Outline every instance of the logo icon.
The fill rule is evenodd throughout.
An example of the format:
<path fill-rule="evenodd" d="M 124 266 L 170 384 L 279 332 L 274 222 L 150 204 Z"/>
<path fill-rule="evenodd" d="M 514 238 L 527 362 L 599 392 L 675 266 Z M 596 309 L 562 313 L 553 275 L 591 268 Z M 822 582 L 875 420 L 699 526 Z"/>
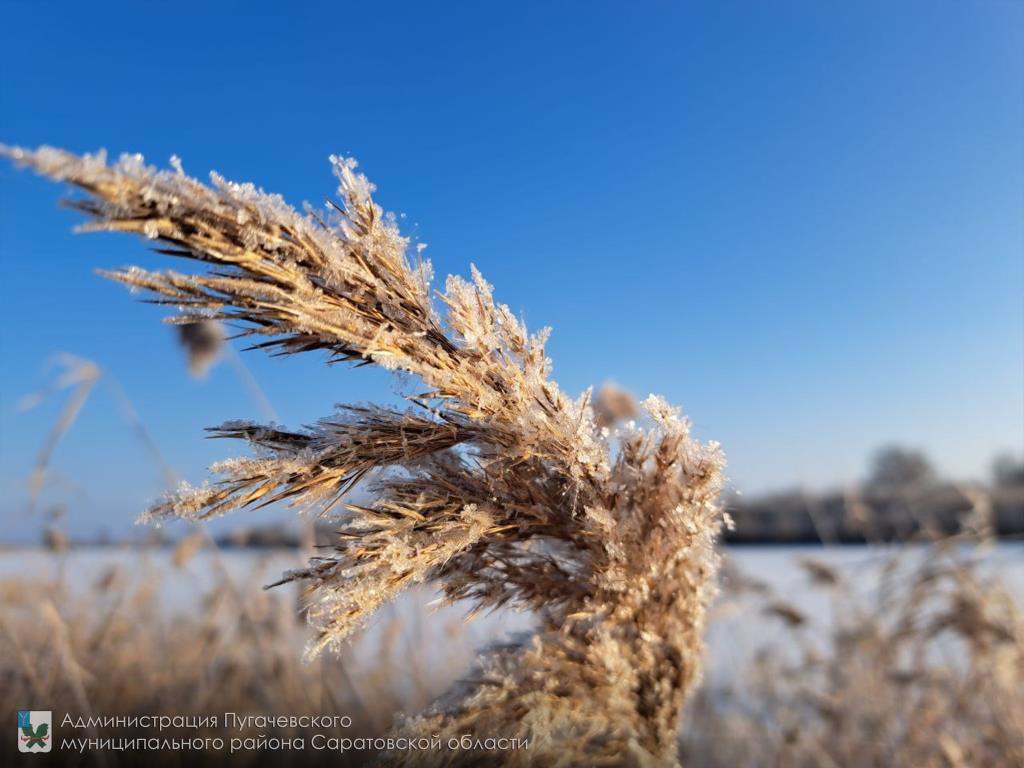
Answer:
<path fill-rule="evenodd" d="M 52 715 L 51 711 L 40 711 L 18 710 L 18 743 L 20 752 L 37 753 L 50 752 L 52 745 L 51 741 Z"/>

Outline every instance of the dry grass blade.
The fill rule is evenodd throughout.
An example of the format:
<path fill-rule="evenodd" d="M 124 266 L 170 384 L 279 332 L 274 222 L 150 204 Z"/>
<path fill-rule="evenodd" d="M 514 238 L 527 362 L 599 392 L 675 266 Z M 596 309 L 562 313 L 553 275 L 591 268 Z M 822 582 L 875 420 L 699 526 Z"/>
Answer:
<path fill-rule="evenodd" d="M 75 422 L 81 410 L 95 386 L 101 378 L 101 370 L 93 362 L 65 354 L 58 357 L 58 363 L 65 368 L 64 374 L 58 376 L 50 387 L 24 398 L 20 406 L 26 410 L 35 407 L 53 393 L 73 386 L 72 393 L 46 438 L 45 442 L 38 455 L 30 481 L 29 498 L 30 511 L 34 509 L 46 481 L 46 475 L 54 452 L 62 439 Z"/>

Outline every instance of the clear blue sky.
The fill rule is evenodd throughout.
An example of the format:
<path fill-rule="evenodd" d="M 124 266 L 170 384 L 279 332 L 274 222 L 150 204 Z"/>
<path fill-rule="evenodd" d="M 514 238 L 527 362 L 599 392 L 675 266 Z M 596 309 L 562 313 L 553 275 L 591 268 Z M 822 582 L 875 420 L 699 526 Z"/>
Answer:
<path fill-rule="evenodd" d="M 262 12 L 249 3 L 87 4 L 5 0 L 0 28 L 0 142 L 139 152 L 161 165 L 175 152 L 194 176 L 214 169 L 235 180 L 251 180 L 294 201 L 319 203 L 335 188 L 326 160 L 329 153 L 352 153 L 379 188 L 378 199 L 424 242 L 440 276 L 476 265 L 532 327 L 551 325 L 556 378 L 571 393 L 610 378 L 639 394 L 655 391 L 684 406 L 700 435 L 724 443 L 735 484 L 749 493 L 777 487 L 824 487 L 856 480 L 875 446 L 895 441 L 924 449 L 953 477 L 983 477 L 995 452 L 1024 448 L 1024 4 L 1019 2 L 391 3 L 293 3 Z M 24 527 L 25 478 L 61 401 L 19 414 L 15 402 L 43 383 L 48 356 L 63 350 L 96 360 L 118 379 L 175 469 L 194 482 L 234 445 L 202 440 L 202 427 L 258 413 L 226 365 L 201 383 L 189 379 L 161 314 L 92 274 L 95 267 L 161 263 L 140 242 L 112 235 L 73 236 L 77 216 L 56 206 L 61 189 L 0 165 L 0 240 L 4 287 L 0 399 L 0 515 L 7 531 Z M 53 459 L 63 485 L 47 497 L 70 504 L 74 531 L 122 531 L 161 481 L 101 389 Z M 380 374 L 321 366 L 319 358 L 273 360 L 249 354 L 246 360 L 286 424 L 307 423 L 341 401 L 394 400 L 395 388 Z"/>

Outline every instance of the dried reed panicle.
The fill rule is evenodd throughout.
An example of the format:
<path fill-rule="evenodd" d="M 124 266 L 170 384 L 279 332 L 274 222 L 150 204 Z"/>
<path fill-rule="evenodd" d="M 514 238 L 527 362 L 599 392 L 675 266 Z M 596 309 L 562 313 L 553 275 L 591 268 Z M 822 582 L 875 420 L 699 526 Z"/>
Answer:
<path fill-rule="evenodd" d="M 593 405 L 596 425 L 601 428 L 610 427 L 621 421 L 634 418 L 638 415 L 638 407 L 633 395 L 611 383 L 607 382 L 599 389 Z"/>
<path fill-rule="evenodd" d="M 445 636 L 453 658 L 406 653 L 403 647 L 388 648 L 381 638 L 410 635 L 407 616 L 386 612 L 372 633 L 359 638 L 339 656 L 328 655 L 304 664 L 296 651 L 309 634 L 295 620 L 293 590 L 261 590 L 267 565 L 261 561 L 234 573 L 216 566 L 217 555 L 207 550 L 188 562 L 148 549 L 119 550 L 109 556 L 115 564 L 96 570 L 95 553 L 76 554 L 74 549 L 41 562 L 27 576 L 0 575 L 0 678 L 11 701 L 62 701 L 76 715 L 206 715 L 232 711 L 280 715 L 313 714 L 351 715 L 355 721 L 347 736 L 379 736 L 398 708 L 419 706 L 459 672 L 473 640 L 456 615 L 440 616 L 423 630 Z M 148 750 L 142 747 L 112 756 L 109 751 L 88 751 L 69 763 L 78 766 L 142 765 L 181 768 L 224 766 L 225 750 Z M 304 749 L 274 753 L 273 765 L 340 768 L 365 765 L 367 752 Z M 307 742 L 323 729 L 284 724 L 270 729 L 247 729 L 244 736 L 304 737 Z M 183 607 L 166 585 L 175 577 L 186 580 L 201 598 Z M 241 734 L 223 718 L 193 735 L 228 740 Z M 267 754 L 242 750 L 235 753 L 231 762 L 249 766 L 265 764 Z M 151 737 L 150 729 L 103 729 L 99 737 Z M 429 645 L 432 635 L 414 635 L 412 643 Z M 404 671 L 401 681 L 386 675 L 398 666 Z"/>
<path fill-rule="evenodd" d="M 222 325 L 215 321 L 208 320 L 199 322 L 178 325 L 178 340 L 186 352 L 190 372 L 196 379 L 202 379 L 221 354 L 225 339 Z"/>
<path fill-rule="evenodd" d="M 894 766 L 902 768 L 965 766 L 1017 767 L 1024 762 L 1024 617 L 1010 581 L 963 535 L 920 548 L 904 546 L 881 562 L 881 582 L 865 594 L 861 583 L 864 567 L 853 581 L 823 563 L 804 561 L 811 582 L 830 593 L 832 619 L 823 626 L 805 616 L 794 622 L 773 595 L 756 595 L 756 601 L 767 601 L 767 611 L 789 628 L 781 641 L 758 649 L 755 662 L 735 692 L 715 688 L 700 695 L 684 738 L 684 753 L 692 763 L 714 767 L 787 765 L 801 768 L 848 765 Z"/>
<path fill-rule="evenodd" d="M 478 679 L 404 728 L 432 733 L 529 738 L 531 764 L 591 765 L 606 761 L 672 765 L 681 708 L 698 675 L 705 610 L 712 591 L 723 459 L 716 444 L 697 444 L 674 409 L 653 396 L 644 405 L 655 425 L 648 432 L 629 426 L 612 436 L 596 426 L 589 392 L 573 401 L 551 380 L 544 331 L 531 336 L 474 268 L 471 281 L 451 276 L 439 298 L 446 310 L 443 319 L 432 302 L 428 262 L 407 260 L 407 241 L 371 197 L 372 186 L 350 160 L 332 158 L 342 203 L 329 214 L 298 214 L 279 197 L 213 175 L 211 187 L 187 177 L 175 159 L 175 171 L 156 171 L 131 155 L 110 166 L 103 155 L 81 157 L 46 147 L 37 150 L 3 149 L 17 162 L 88 193 L 70 204 L 92 219 L 83 229 L 138 233 L 158 243 L 157 251 L 209 264 L 199 275 L 126 269 L 105 274 L 179 310 L 178 324 L 215 320 L 242 323 L 257 347 L 283 354 L 325 349 L 332 359 L 374 364 L 419 376 L 427 390 L 410 398 L 416 411 L 350 407 L 302 431 L 237 422 L 223 425 L 214 434 L 248 440 L 256 455 L 216 465 L 214 486 L 181 489 L 151 509 L 146 517 L 204 519 L 240 508 L 282 501 L 342 514 L 342 530 L 335 551 L 284 577 L 310 585 L 309 617 L 320 633 L 310 653 L 338 644 L 408 585 L 428 581 L 480 611 L 506 605 L 537 611 L 542 626 L 536 636 L 520 646 L 495 650 L 484 659 Z M 375 501 L 366 507 L 344 502 L 345 492 L 374 470 Z"/>

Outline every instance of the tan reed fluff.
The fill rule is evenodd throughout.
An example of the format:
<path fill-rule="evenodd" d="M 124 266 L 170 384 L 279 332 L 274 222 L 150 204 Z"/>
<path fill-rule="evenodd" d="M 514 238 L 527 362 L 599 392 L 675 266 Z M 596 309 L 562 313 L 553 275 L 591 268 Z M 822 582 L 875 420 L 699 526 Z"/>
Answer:
<path fill-rule="evenodd" d="M 599 428 L 610 427 L 621 421 L 635 418 L 638 414 L 638 406 L 633 396 L 628 392 L 607 381 L 601 386 L 593 403 L 595 422 Z"/>
<path fill-rule="evenodd" d="M 225 334 L 220 322 L 207 320 L 199 322 L 178 325 L 178 340 L 185 351 L 190 372 L 196 379 L 203 379 L 211 368 L 221 355 L 225 340 Z"/>
<path fill-rule="evenodd" d="M 814 588 L 823 590 L 829 609 L 814 617 L 795 612 L 775 594 L 731 577 L 715 610 L 730 632 L 723 608 L 738 617 L 738 634 L 760 605 L 786 628 L 777 641 L 767 632 L 735 660 L 732 669 L 747 672 L 726 686 L 706 685 L 693 705 L 683 738 L 683 754 L 689 763 L 716 768 L 742 766 L 792 766 L 796 768 L 824 768 L 828 766 L 892 766 L 896 768 L 1013 768 L 1024 765 L 1024 618 L 1012 578 L 991 555 L 990 543 L 969 532 L 927 543 L 908 543 L 893 549 L 864 550 L 867 559 L 844 573 L 822 562 L 806 559 L 801 564 Z M 865 590 L 870 574 L 876 574 L 879 583 Z"/>
<path fill-rule="evenodd" d="M 178 555 L 197 541 L 191 536 L 172 555 L 144 546 L 113 549 L 98 562 L 96 552 L 63 551 L 39 560 L 29 574 L 0 574 L 0 678 L 9 701 L 55 701 L 76 717 L 119 715 L 207 715 L 228 712 L 291 716 L 298 714 L 351 715 L 355 723 L 344 734 L 353 737 L 379 737 L 399 707 L 420 706 L 460 671 L 459 664 L 473 642 L 457 616 L 448 612 L 422 630 L 444 636 L 454 655 L 450 664 L 443 658 L 412 654 L 388 639 L 412 635 L 416 645 L 427 645 L 433 638 L 410 629 L 407 618 L 391 610 L 382 615 L 374 633 L 359 637 L 339 655 L 326 655 L 306 664 L 296 651 L 308 634 L 295 620 L 293 589 L 261 590 L 270 563 L 250 557 L 241 572 L 218 565 L 218 555 L 210 548 L 184 563 Z M 226 763 L 226 750 L 148 749 L 142 745 L 119 752 L 89 750 L 64 763 L 80 766 L 158 766 L 162 768 L 220 767 Z M 204 729 L 172 732 L 207 738 L 257 737 L 274 738 L 304 737 L 307 744 L 323 728 L 298 725 L 287 717 L 268 728 L 238 728 L 218 717 Z M 365 766 L 367 752 L 305 749 L 273 752 L 273 766 Z M 149 739 L 155 732 L 149 728 L 104 726 L 89 737 Z M 191 605 L 181 606 L 166 585 L 175 576 L 188 582 L 195 595 Z M 231 765 L 264 766 L 269 753 L 244 749 L 231 754 Z M 83 735 L 57 725 L 60 740 Z M 403 680 L 387 675 L 401 665 Z M 291 554 L 278 554 L 277 561 L 291 561 Z"/>
<path fill-rule="evenodd" d="M 589 391 L 573 401 L 551 380 L 545 331 L 530 335 L 474 268 L 471 281 L 450 276 L 435 308 L 429 262 L 407 257 L 408 241 L 371 197 L 374 188 L 349 159 L 332 158 L 341 203 L 328 213 L 298 213 L 277 196 L 212 175 L 209 187 L 187 176 L 174 158 L 172 171 L 157 171 L 130 155 L 109 166 L 103 154 L 79 156 L 45 146 L 37 150 L 2 149 L 17 162 L 87 193 L 69 204 L 91 218 L 81 229 L 137 233 L 154 241 L 157 251 L 202 262 L 209 270 L 197 275 L 130 268 L 103 274 L 150 295 L 149 301 L 179 308 L 172 323 L 241 322 L 256 347 L 280 354 L 325 350 L 332 360 L 375 364 L 419 377 L 425 390 L 409 397 L 411 410 L 350 406 L 301 430 L 230 421 L 213 434 L 248 441 L 255 455 L 215 465 L 216 482 L 199 488 L 183 487 L 147 511 L 146 519 L 206 519 L 242 508 L 281 502 L 339 515 L 341 529 L 334 551 L 283 577 L 308 585 L 308 617 L 318 633 L 309 654 L 337 647 L 383 605 L 414 583 L 430 583 L 477 611 L 506 606 L 534 611 L 541 625 L 533 638 L 485 653 L 478 673 L 422 715 L 401 723 L 399 733 L 529 740 L 528 750 L 433 753 L 415 751 L 392 754 L 395 763 L 479 760 L 532 765 L 674 765 L 681 709 L 699 676 L 703 628 L 718 563 L 714 543 L 723 519 L 718 504 L 724 460 L 717 444 L 698 444 L 676 410 L 652 395 L 643 405 L 653 424 L 644 431 L 630 424 L 613 433 L 596 425 Z M 345 493 L 372 473 L 374 501 L 366 506 L 345 502 Z"/>

